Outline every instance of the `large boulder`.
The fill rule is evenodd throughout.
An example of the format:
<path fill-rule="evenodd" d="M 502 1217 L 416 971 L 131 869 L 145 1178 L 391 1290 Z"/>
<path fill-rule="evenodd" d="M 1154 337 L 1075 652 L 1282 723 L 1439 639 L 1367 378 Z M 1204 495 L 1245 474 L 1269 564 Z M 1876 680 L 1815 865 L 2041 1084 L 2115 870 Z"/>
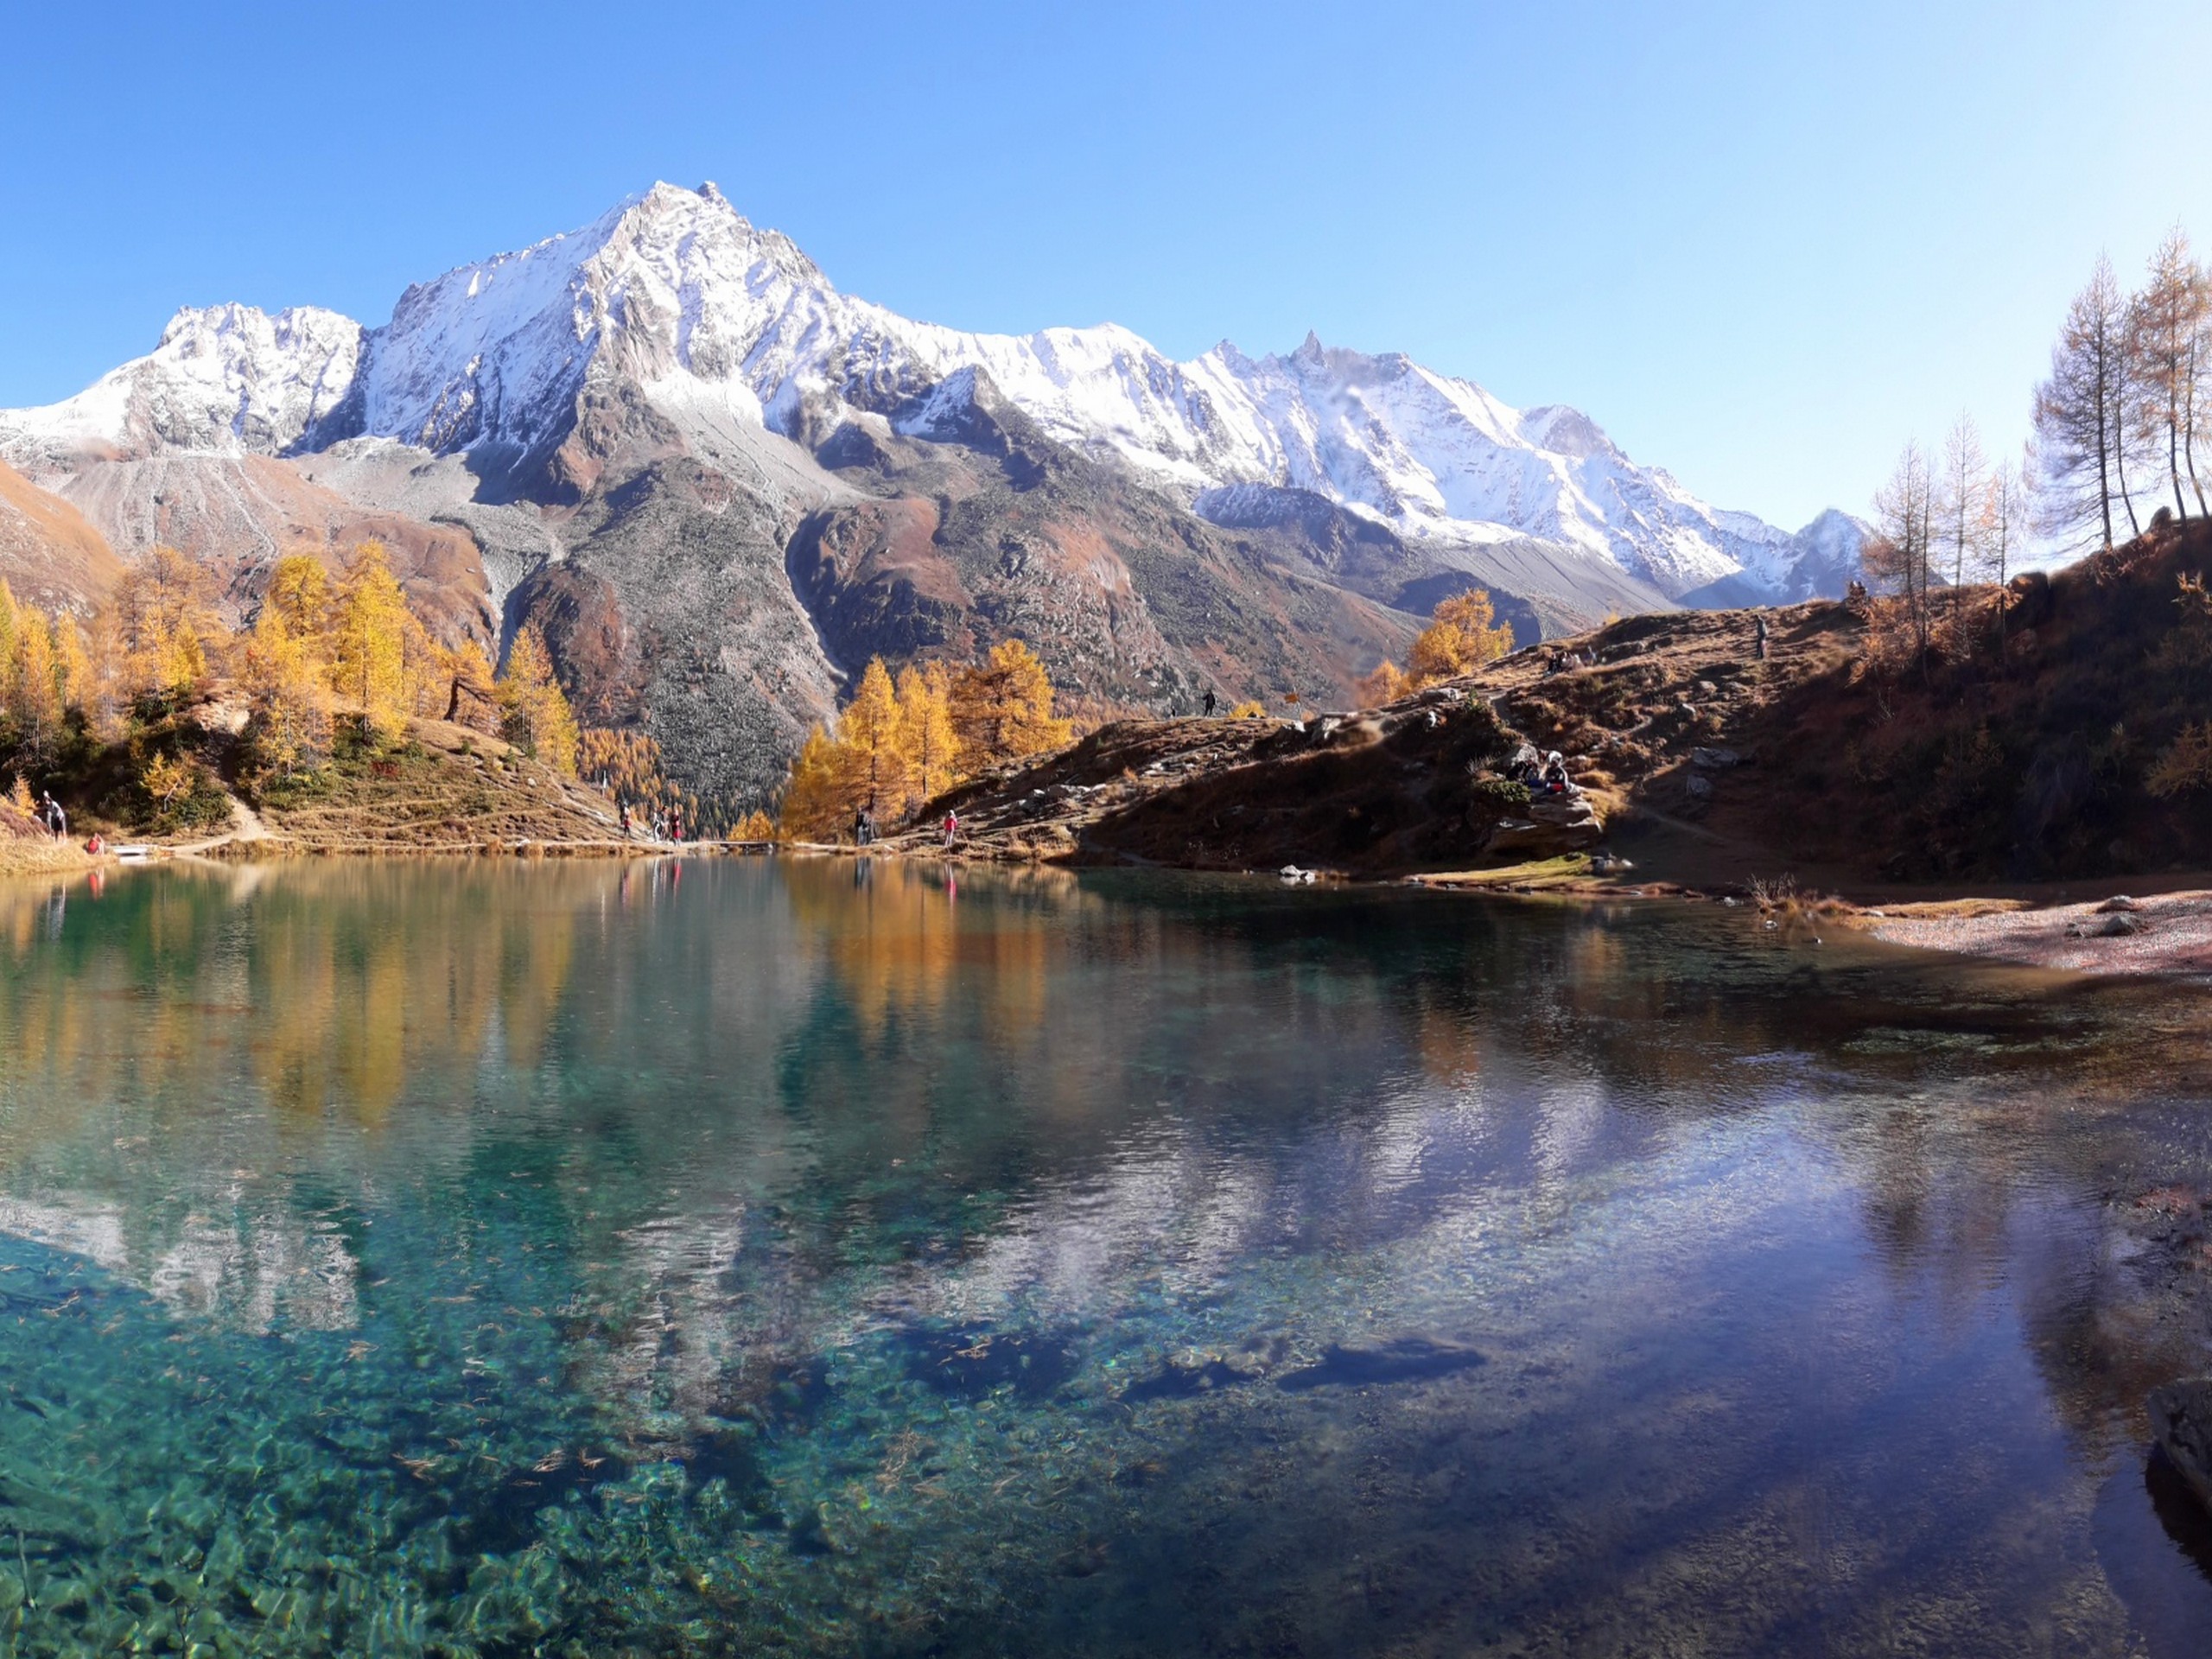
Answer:
<path fill-rule="evenodd" d="M 2149 1415 L 2156 1442 L 2201 1502 L 2212 1510 L 2212 1376 L 2182 1381 L 2154 1390 L 2148 1399 Z"/>
<path fill-rule="evenodd" d="M 1486 840 L 1484 849 L 1487 855 L 1516 855 L 1528 858 L 1552 857 L 1586 849 L 1603 841 L 1603 823 L 1588 801 L 1578 793 L 1563 796 L 1540 796 L 1528 805 L 1526 818 L 1507 818 L 1496 824 Z"/>

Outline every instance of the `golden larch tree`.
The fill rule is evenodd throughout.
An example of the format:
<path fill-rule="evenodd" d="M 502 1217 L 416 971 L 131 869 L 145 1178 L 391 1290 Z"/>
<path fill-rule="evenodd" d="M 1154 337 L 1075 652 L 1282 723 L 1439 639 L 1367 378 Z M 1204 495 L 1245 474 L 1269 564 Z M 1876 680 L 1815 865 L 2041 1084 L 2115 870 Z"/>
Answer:
<path fill-rule="evenodd" d="M 17 632 L 20 624 L 20 607 L 4 579 L 0 579 L 0 681 L 3 681 L 7 665 L 13 662 Z M 4 683 L 0 683 L 0 697 L 5 695 Z"/>
<path fill-rule="evenodd" d="M 951 717 L 950 677 L 942 664 L 933 663 L 923 667 L 910 665 L 901 672 L 898 685 L 898 702 L 904 731 L 904 747 L 912 771 L 912 790 L 914 807 L 919 808 L 958 780 L 956 766 L 959 744 Z"/>
<path fill-rule="evenodd" d="M 1072 723 L 1054 715 L 1052 686 L 1041 662 L 1023 641 L 1009 639 L 994 648 L 984 662 L 954 673 L 950 683 L 951 719 L 960 743 L 960 766 L 968 772 L 1052 750 L 1072 741 Z"/>
<path fill-rule="evenodd" d="M 1490 593 L 1481 588 L 1471 588 L 1440 601 L 1433 613 L 1431 624 L 1416 637 L 1409 651 L 1408 665 L 1412 683 L 1421 684 L 1463 676 L 1510 652 L 1515 639 L 1510 625 L 1497 622 Z"/>
<path fill-rule="evenodd" d="M 290 639 L 309 653 L 327 654 L 333 596 L 332 584 L 322 562 L 310 554 L 296 553 L 285 556 L 274 565 L 262 603 L 262 616 L 274 612 L 283 624 Z"/>
<path fill-rule="evenodd" d="M 499 722 L 494 671 L 490 657 L 474 639 L 465 639 L 444 653 L 443 668 L 446 677 L 446 696 L 441 717 L 449 722 L 492 729 Z"/>
<path fill-rule="evenodd" d="M 381 543 L 372 540 L 359 543 L 351 553 L 335 597 L 331 629 L 331 683 L 339 696 L 359 706 L 364 720 L 387 736 L 404 730 L 406 707 L 404 637 L 410 613 Z"/>
<path fill-rule="evenodd" d="M 580 740 L 577 721 L 555 677 L 551 658 L 537 627 L 527 625 L 518 632 L 510 647 L 506 669 L 495 687 L 506 739 L 563 777 L 575 777 Z"/>
<path fill-rule="evenodd" d="M 275 604 L 264 604 L 245 652 L 244 687 L 251 708 L 250 731 L 264 763 L 283 775 L 316 765 L 327 753 L 331 734 L 332 713 L 327 662 L 321 651 L 321 638 L 308 617 L 297 631 L 290 619 L 302 613 Z"/>
<path fill-rule="evenodd" d="M 905 745 L 906 731 L 899 701 L 889 673 L 880 658 L 871 658 L 852 701 L 840 715 L 836 746 L 845 753 L 854 805 L 880 818 L 896 819 L 905 813 L 911 771 Z"/>
<path fill-rule="evenodd" d="M 794 760 L 780 804 L 779 817 L 782 836 L 791 839 L 828 840 L 837 833 L 848 814 L 843 784 L 846 769 L 837 747 L 822 727 L 812 728 Z"/>
<path fill-rule="evenodd" d="M 1395 663 L 1386 660 L 1356 683 L 1355 690 L 1362 707 L 1373 708 L 1391 702 L 1406 695 L 1409 688 L 1406 675 Z"/>
<path fill-rule="evenodd" d="M 126 569 L 111 594 L 111 607 L 115 624 L 119 690 L 126 701 L 175 703 L 197 693 L 210 676 L 222 667 L 228 634 L 214 608 L 213 577 L 198 563 L 174 548 L 156 545 L 140 562 Z"/>
<path fill-rule="evenodd" d="M 16 620 L 13 658 L 6 665 L 6 697 L 17 743 L 30 753 L 43 760 L 53 756 L 62 733 L 63 702 L 56 679 L 52 630 L 45 617 L 35 609 L 21 608 Z"/>

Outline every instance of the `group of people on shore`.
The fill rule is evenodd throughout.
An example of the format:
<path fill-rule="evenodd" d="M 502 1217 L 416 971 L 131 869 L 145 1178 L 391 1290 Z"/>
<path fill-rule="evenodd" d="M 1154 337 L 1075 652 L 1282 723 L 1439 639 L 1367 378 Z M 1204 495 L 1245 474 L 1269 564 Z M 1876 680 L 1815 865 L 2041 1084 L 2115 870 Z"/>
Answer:
<path fill-rule="evenodd" d="M 880 835 L 873 809 L 864 805 L 855 810 L 853 830 L 854 843 L 858 847 L 867 847 L 874 843 Z M 957 810 L 948 809 L 939 826 L 944 848 L 949 851 L 955 847 L 958 840 L 960 826 Z"/>
<path fill-rule="evenodd" d="M 664 811 L 656 810 L 646 818 L 642 826 L 648 838 L 660 842 L 681 843 L 685 838 L 685 823 L 681 806 L 672 806 Z M 639 825 L 627 800 L 618 803 L 620 832 L 626 839 L 632 837 L 638 831 Z"/>

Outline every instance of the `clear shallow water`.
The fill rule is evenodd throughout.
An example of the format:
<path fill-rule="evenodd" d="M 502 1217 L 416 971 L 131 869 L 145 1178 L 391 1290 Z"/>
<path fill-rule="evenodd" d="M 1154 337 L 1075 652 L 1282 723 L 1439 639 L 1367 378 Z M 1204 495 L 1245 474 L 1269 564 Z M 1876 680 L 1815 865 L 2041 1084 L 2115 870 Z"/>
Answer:
<path fill-rule="evenodd" d="M 285 1653 L 2200 1654 L 2212 1620 L 2212 1537 L 2145 1466 L 2142 1392 L 2212 1362 L 2212 1262 L 2171 1215 L 2212 1187 L 2203 995 L 2099 989 L 1765 933 L 1737 912 L 1541 907 L 1170 877 L 944 877 L 908 867 L 713 861 L 677 867 L 411 865 L 146 871 L 90 889 L 0 887 L 0 1629 L 22 1653 L 113 1649 Z"/>

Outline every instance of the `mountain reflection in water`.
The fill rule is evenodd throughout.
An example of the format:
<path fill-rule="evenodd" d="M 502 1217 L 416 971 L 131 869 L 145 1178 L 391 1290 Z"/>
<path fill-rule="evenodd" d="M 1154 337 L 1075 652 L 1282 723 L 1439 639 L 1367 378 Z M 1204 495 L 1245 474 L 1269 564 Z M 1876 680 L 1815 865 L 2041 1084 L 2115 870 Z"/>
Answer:
<path fill-rule="evenodd" d="M 0 885 L 0 1503 L 22 1552 L 0 1576 L 0 1619 L 25 1652 L 136 1641 L 219 1651 L 1275 1653 L 2190 1652 L 2212 1618 L 2202 1535 L 2144 1459 L 2143 1393 L 2207 1363 L 2212 1295 L 2202 1209 L 2212 1179 L 2202 991 L 2101 987 L 1771 933 L 1721 909 L 1548 906 L 1160 875 L 952 874 L 906 863 L 341 863 L 137 871 L 90 887 Z"/>

